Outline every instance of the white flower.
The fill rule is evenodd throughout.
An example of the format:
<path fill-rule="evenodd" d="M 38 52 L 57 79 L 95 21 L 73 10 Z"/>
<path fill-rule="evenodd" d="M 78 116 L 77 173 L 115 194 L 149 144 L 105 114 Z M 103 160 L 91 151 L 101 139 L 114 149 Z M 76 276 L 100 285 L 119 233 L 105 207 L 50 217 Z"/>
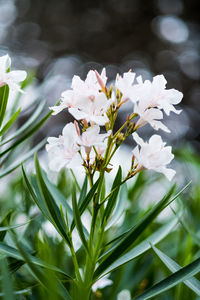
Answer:
<path fill-rule="evenodd" d="M 116 78 L 115 85 L 116 89 L 118 89 L 122 94 L 122 100 L 123 102 L 127 100 L 132 98 L 132 94 L 133 84 L 135 77 L 135 73 L 131 72 L 128 72 L 123 74 L 123 78 L 122 76 L 117 76 Z"/>
<path fill-rule="evenodd" d="M 82 134 L 79 138 L 78 144 L 84 147 L 87 154 L 88 153 L 91 151 L 91 147 L 94 146 L 100 147 L 101 149 L 106 148 L 106 144 L 104 142 L 107 137 L 111 134 L 111 130 L 104 134 L 100 134 L 100 127 L 97 125 L 95 125 L 90 127 L 84 132 Z"/>
<path fill-rule="evenodd" d="M 94 283 L 92 287 L 92 291 L 94 292 L 98 290 L 99 289 L 101 289 L 107 286 L 112 284 L 113 282 L 112 280 L 108 279 L 109 275 L 108 273 L 107 275 L 106 275 L 102 278 L 101 278 Z"/>
<path fill-rule="evenodd" d="M 117 300 L 131 300 L 131 294 L 129 290 L 125 289 L 121 291 L 117 296 Z"/>
<path fill-rule="evenodd" d="M 79 76 L 74 76 L 72 80 L 72 84 L 71 86 L 72 90 L 68 90 L 64 91 L 61 95 L 61 101 L 60 105 L 51 107 L 49 108 L 53 110 L 53 116 L 68 107 L 70 113 L 74 116 L 74 118 L 78 120 L 85 119 L 89 122 L 98 124 L 99 125 L 104 125 L 108 120 L 106 113 L 113 100 L 108 100 L 105 94 L 101 92 L 102 86 L 100 85 L 105 85 L 107 80 L 105 70 L 104 68 L 101 74 L 96 75 L 95 71 L 90 70 L 85 81 L 81 80 Z"/>
<path fill-rule="evenodd" d="M 166 132 L 170 132 L 170 131 L 161 121 L 157 121 L 163 119 L 163 112 L 156 108 L 151 108 L 144 110 L 141 109 L 139 105 L 135 104 L 135 107 L 134 112 L 138 114 L 140 117 L 135 126 L 137 128 L 143 126 L 148 123 L 156 130 L 162 129 L 163 130 Z"/>
<path fill-rule="evenodd" d="M 138 84 L 134 85 L 134 88 L 132 89 L 133 95 L 134 96 L 130 99 L 134 101 L 134 102 L 139 101 L 138 106 L 141 108 L 139 109 L 144 111 L 148 108 L 157 107 L 164 110 L 167 115 L 169 115 L 171 111 L 178 114 L 182 111 L 180 110 L 176 110 L 173 105 L 180 103 L 183 97 L 182 93 L 174 89 L 170 89 L 168 90 L 166 89 L 166 85 L 167 81 L 163 75 L 158 75 L 154 77 L 152 83 L 148 80 L 142 81 L 142 77 L 140 75 L 137 79 Z"/>
<path fill-rule="evenodd" d="M 96 94 L 98 94 L 101 88 L 99 81 L 95 72 L 96 71 L 90 70 L 88 73 L 85 81 L 81 80 L 79 76 L 74 76 L 72 82 L 72 89 L 80 94 L 89 98 L 95 97 Z M 103 69 L 101 75 L 98 74 L 100 78 L 104 85 L 106 84 L 107 79 L 105 71 L 105 69 Z"/>
<path fill-rule="evenodd" d="M 91 100 L 91 99 L 80 97 L 81 100 L 82 98 L 82 104 L 75 108 L 73 107 L 69 108 L 69 111 L 73 116 L 76 120 L 86 119 L 87 122 L 94 123 L 100 125 L 100 126 L 105 125 L 105 123 L 109 121 L 107 116 L 106 113 L 108 110 L 113 101 L 111 98 L 109 101 L 104 93 L 98 93 L 95 97 L 95 98 Z"/>
<path fill-rule="evenodd" d="M 9 71 L 9 69 L 11 65 L 11 60 L 8 54 L 7 55 L 0 57 L 0 87 L 1 87 L 7 84 L 11 90 L 22 92 L 23 92 L 20 88 L 19 82 L 20 82 L 24 81 L 27 75 L 28 74 L 24 71 L 19 70 L 13 71 Z"/>
<path fill-rule="evenodd" d="M 77 143 L 78 138 L 79 138 L 74 124 L 73 123 L 69 123 L 63 128 L 62 135 L 58 138 L 50 137 L 47 139 L 48 143 L 46 146 L 46 149 L 48 153 L 49 161 L 49 168 L 53 171 L 59 172 L 63 167 L 71 168 L 72 167 L 79 166 L 81 165 L 81 161 L 80 156 L 78 152 L 80 148 Z"/>
<path fill-rule="evenodd" d="M 169 146 L 165 147 L 165 143 L 163 142 L 161 137 L 158 135 L 153 135 L 150 139 L 148 144 L 148 142 L 144 142 L 142 138 L 140 138 L 136 132 L 132 134 L 134 139 L 140 146 L 140 151 L 138 146 L 135 147 L 133 151 L 133 155 L 134 155 L 138 163 L 137 169 L 144 168 L 153 170 L 162 173 L 170 180 L 172 179 L 176 172 L 172 169 L 166 168 L 166 165 L 170 163 L 174 156 L 171 152 L 172 148 Z"/>

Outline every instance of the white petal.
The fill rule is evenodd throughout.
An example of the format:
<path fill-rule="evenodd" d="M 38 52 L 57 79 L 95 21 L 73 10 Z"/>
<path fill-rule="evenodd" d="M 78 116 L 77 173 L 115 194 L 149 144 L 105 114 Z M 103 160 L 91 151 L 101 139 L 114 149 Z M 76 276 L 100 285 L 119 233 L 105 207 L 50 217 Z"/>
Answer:
<path fill-rule="evenodd" d="M 153 78 L 153 83 L 152 81 L 153 85 L 159 86 L 157 87 L 160 89 L 164 89 L 167 83 L 167 82 L 164 76 L 162 75 L 158 75 L 154 77 Z"/>
<path fill-rule="evenodd" d="M 27 75 L 26 71 L 18 70 L 14 71 L 9 72 L 9 76 L 13 81 L 18 82 L 24 81 L 26 79 Z"/>
<path fill-rule="evenodd" d="M 159 130 L 160 129 L 168 133 L 172 132 L 161 122 L 156 120 L 151 120 L 153 121 L 149 122 L 152 127 L 156 130 Z"/>
<path fill-rule="evenodd" d="M 138 134 L 135 132 L 132 134 L 134 141 L 135 139 L 136 143 L 140 145 L 141 147 L 145 145 L 145 143 L 142 138 L 140 138 Z"/>
<path fill-rule="evenodd" d="M 164 167 L 160 168 L 157 170 L 157 171 L 164 174 L 169 181 L 170 181 L 172 180 L 176 173 L 176 172 L 175 170 Z"/>
<path fill-rule="evenodd" d="M 0 58 L 0 68 L 1 72 L 5 72 L 4 73 L 8 70 L 9 67 L 10 69 L 11 64 L 11 60 L 8 54 L 5 55 L 1 57 Z"/>
<path fill-rule="evenodd" d="M 49 107 L 50 110 L 54 110 L 53 111 L 52 115 L 56 115 L 62 111 L 62 110 L 66 109 L 66 105 L 65 105 L 59 104 L 61 105 Z"/>
<path fill-rule="evenodd" d="M 72 116 L 76 119 L 79 120 L 83 119 L 87 119 L 88 117 L 88 115 L 84 112 L 80 110 L 79 110 L 76 108 L 69 108 L 69 111 Z"/>

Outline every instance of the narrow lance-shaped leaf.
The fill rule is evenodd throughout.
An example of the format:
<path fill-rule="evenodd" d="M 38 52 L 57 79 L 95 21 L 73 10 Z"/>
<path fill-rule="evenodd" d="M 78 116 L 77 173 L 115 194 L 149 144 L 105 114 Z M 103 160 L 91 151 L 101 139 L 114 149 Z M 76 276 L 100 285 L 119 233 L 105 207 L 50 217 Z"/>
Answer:
<path fill-rule="evenodd" d="M 10 221 L 13 211 L 12 210 L 8 211 L 8 212 L 3 219 L 0 224 L 0 226 L 5 226 L 9 224 L 10 222 Z M 2 231 L 4 232 L 0 232 L 0 242 L 3 241 L 6 235 L 6 231 Z"/>
<path fill-rule="evenodd" d="M 164 253 L 158 249 L 153 245 L 151 245 L 152 248 L 157 255 L 161 260 L 167 267 L 171 272 L 175 272 L 181 269 L 182 267 L 169 257 Z M 184 284 L 190 288 L 192 290 L 199 296 L 200 296 L 200 283 L 195 277 L 191 277 L 190 279 L 184 281 Z"/>
<path fill-rule="evenodd" d="M 17 228 L 21 227 L 28 224 L 30 221 L 27 221 L 27 222 L 20 224 L 13 225 L 9 226 L 3 226 L 1 227 L 0 225 L 0 232 L 6 231 Z"/>
<path fill-rule="evenodd" d="M 65 279 L 71 280 L 72 279 L 67 273 L 55 266 L 49 264 L 34 256 L 30 254 L 29 255 L 29 256 L 32 262 L 33 263 L 46 269 L 49 269 L 53 271 L 57 272 L 61 275 L 65 277 Z M 1 253 L 6 255 L 6 256 L 14 258 L 20 260 L 24 260 L 23 256 L 20 254 L 18 250 L 2 242 L 0 242 L 0 251 Z"/>
<path fill-rule="evenodd" d="M 45 101 L 41 101 L 43 102 L 39 102 L 39 104 L 34 112 L 28 120 L 18 129 L 6 139 L 4 140 L 0 143 L 0 147 L 5 144 L 9 142 L 14 139 L 25 131 L 37 120 L 41 113 L 44 108 L 44 107 L 46 103 Z"/>
<path fill-rule="evenodd" d="M 22 168 L 22 172 L 24 179 L 25 182 L 28 190 L 33 200 L 40 209 L 43 214 L 49 221 L 53 222 L 49 213 L 41 198 L 36 196 L 36 195 L 33 189 L 31 184 L 30 183 L 26 174 L 23 165 Z"/>
<path fill-rule="evenodd" d="M 177 217 L 168 223 L 169 224 L 164 225 L 151 235 L 136 246 L 132 249 L 120 257 L 104 271 L 101 275 L 101 277 L 102 277 L 111 272 L 112 272 L 119 267 L 127 263 L 142 254 L 149 250 L 151 247 L 149 243 L 150 241 L 152 244 L 156 244 L 165 238 L 175 227 L 178 222 L 178 221 Z M 99 258 L 101 259 L 103 256 Z"/>
<path fill-rule="evenodd" d="M 182 268 L 166 278 L 153 286 L 142 294 L 135 298 L 133 299 L 138 300 L 143 300 L 150 299 L 173 287 L 182 282 L 187 280 L 191 277 L 200 272 L 200 257 L 193 262 Z"/>
<path fill-rule="evenodd" d="M 114 248 L 112 246 L 112 250 L 106 252 L 109 254 L 105 257 L 105 258 L 100 264 L 96 270 L 94 276 L 95 279 L 102 273 L 124 253 L 127 252 L 136 240 L 141 234 L 148 226 L 158 215 L 164 208 L 177 198 L 180 194 L 188 185 L 187 184 L 184 188 L 169 201 L 176 186 L 172 186 L 172 187 L 167 194 L 163 197 L 161 201 L 159 202 L 144 216 L 130 231 Z"/>
<path fill-rule="evenodd" d="M 43 177 L 43 178 L 48 189 L 55 201 L 59 208 L 60 204 L 61 205 L 67 209 L 68 220 L 70 220 L 70 222 L 73 218 L 73 211 L 67 201 L 65 197 L 60 191 L 48 178 L 46 173 L 44 172 L 42 173 Z"/>
<path fill-rule="evenodd" d="M 122 171 L 121 166 L 119 166 L 118 171 L 114 180 L 112 187 L 111 192 L 115 189 L 115 190 L 108 199 L 107 202 L 107 203 L 103 217 L 102 222 L 102 224 L 107 221 L 112 213 L 112 212 L 115 207 L 117 201 L 117 197 L 119 192 L 121 180 L 122 175 Z M 118 189 L 117 187 L 118 185 Z"/>
<path fill-rule="evenodd" d="M 40 127 L 44 124 L 51 115 L 52 113 L 52 111 L 50 111 L 46 116 L 42 118 L 39 122 L 21 137 L 17 140 L 9 147 L 2 152 L 0 153 L 0 157 L 4 156 L 6 154 L 10 151 L 15 148 L 20 144 L 30 137 L 31 136 L 36 132 L 38 131 Z"/>
<path fill-rule="evenodd" d="M 1 126 L 5 115 L 8 99 L 9 93 L 9 89 L 8 85 L 4 85 L 3 87 L 0 87 L 0 128 Z"/>
<path fill-rule="evenodd" d="M 31 293 L 31 289 L 29 288 L 27 289 L 20 290 L 14 291 L 13 290 L 14 295 L 21 295 L 30 294 Z M 3 297 L 3 293 L 0 293 L 0 297 Z M 7 297 L 6 300 L 8 300 Z"/>
<path fill-rule="evenodd" d="M 13 291 L 13 287 L 12 280 L 10 275 L 6 258 L 1 258 L 0 265 L 2 273 L 2 293 L 3 299 L 8 300 L 15 300 L 14 294 Z"/>
<path fill-rule="evenodd" d="M 11 117 L 3 127 L 0 132 L 0 136 L 4 134 L 13 124 L 17 118 L 21 110 L 21 108 L 19 108 Z"/>
<path fill-rule="evenodd" d="M 80 194 L 78 202 L 78 206 L 80 206 L 84 199 L 86 195 L 87 191 L 87 186 L 88 180 L 87 175 L 86 175 L 84 180 L 82 188 Z"/>
<path fill-rule="evenodd" d="M 0 174 L 0 178 L 1 178 L 7 175 L 12 172 L 12 171 L 16 169 L 23 163 L 35 154 L 35 152 L 42 148 L 45 144 L 46 143 L 46 139 L 44 140 L 43 140 L 34 147 L 29 151 L 23 155 L 8 167 L 1 172 Z"/>
<path fill-rule="evenodd" d="M 97 188 L 99 183 L 99 178 L 92 187 L 91 189 L 86 196 L 81 204 L 79 208 L 79 212 L 80 216 L 81 216 L 87 207 L 89 203 L 95 194 Z M 71 226 L 71 230 L 72 232 L 75 226 L 75 222 L 73 219 Z"/>
<path fill-rule="evenodd" d="M 47 275 L 48 277 L 48 273 L 46 276 L 43 270 L 38 268 L 32 261 L 28 253 L 26 253 L 20 244 L 17 240 L 14 234 L 13 237 L 19 251 L 25 262 L 26 262 L 32 273 L 36 279 L 41 285 L 52 293 L 56 295 L 56 294 L 61 296 L 65 299 L 67 300 L 71 300 L 71 298 L 69 294 L 62 284 L 56 276 L 56 275 L 51 272 L 50 274 L 54 276 L 55 284 L 50 286 L 47 284 L 48 282 L 46 278 Z"/>
<path fill-rule="evenodd" d="M 86 239 L 85 240 L 85 236 L 84 234 L 81 220 L 79 212 L 77 203 L 75 187 L 73 187 L 72 198 L 72 203 L 74 214 L 75 221 L 78 232 L 81 240 L 84 246 L 88 253 L 89 253 L 89 251 Z"/>
<path fill-rule="evenodd" d="M 63 237 L 69 246 L 71 246 L 71 243 L 69 238 L 67 234 L 67 225 L 63 222 L 61 214 L 59 209 L 55 202 L 46 185 L 42 176 L 42 172 L 40 168 L 39 162 L 37 156 L 38 155 L 35 155 L 35 159 L 36 175 L 37 181 L 42 198 L 53 221 L 54 221 L 53 225 L 55 226 L 58 231 Z"/>
<path fill-rule="evenodd" d="M 126 208 L 126 201 L 124 201 L 124 197 L 127 193 L 127 187 L 125 182 L 121 187 L 119 196 L 114 210 L 110 219 L 109 220 L 108 224 L 106 226 L 105 230 L 107 230 L 113 226 L 120 218 L 125 212 Z M 112 241 L 107 244 L 114 242 Z M 123 198 L 123 202 L 122 200 Z"/>

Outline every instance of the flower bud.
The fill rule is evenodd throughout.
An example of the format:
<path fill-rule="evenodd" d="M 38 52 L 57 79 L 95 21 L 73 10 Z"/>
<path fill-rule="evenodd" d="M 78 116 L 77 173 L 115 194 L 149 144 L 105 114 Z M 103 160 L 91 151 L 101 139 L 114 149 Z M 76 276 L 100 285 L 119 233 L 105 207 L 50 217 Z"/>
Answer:
<path fill-rule="evenodd" d="M 119 147 L 124 140 L 125 140 L 124 135 L 123 133 L 118 133 L 116 139 L 116 147 Z"/>

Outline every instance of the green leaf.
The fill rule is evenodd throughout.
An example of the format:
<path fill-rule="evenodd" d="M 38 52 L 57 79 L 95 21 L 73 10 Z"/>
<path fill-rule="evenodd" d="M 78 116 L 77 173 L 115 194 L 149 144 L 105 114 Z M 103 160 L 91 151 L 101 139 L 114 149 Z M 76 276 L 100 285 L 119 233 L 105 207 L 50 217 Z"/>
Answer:
<path fill-rule="evenodd" d="M 11 210 L 9 211 L 8 212 L 3 219 L 0 224 L 0 226 L 7 226 L 10 222 L 10 221 L 13 211 Z M 0 242 L 4 240 L 5 237 L 7 232 L 5 231 L 1 232 L 0 233 Z"/>
<path fill-rule="evenodd" d="M 57 267 L 49 264 L 34 256 L 30 254 L 29 255 L 29 256 L 32 262 L 33 263 L 46 269 L 50 269 L 51 270 L 57 272 L 62 275 L 65 276 L 66 279 L 70 280 L 73 278 L 66 273 Z M 1 254 L 5 254 L 6 256 L 15 258 L 19 260 L 24 260 L 23 256 L 20 254 L 18 250 L 2 242 L 0 242 L 0 252 Z"/>
<path fill-rule="evenodd" d="M 182 267 L 169 257 L 161 251 L 158 249 L 153 245 L 151 245 L 152 248 L 157 255 L 161 260 L 167 267 L 170 271 L 174 273 L 175 272 L 181 269 Z M 200 283 L 195 277 L 191 277 L 190 279 L 184 281 L 184 284 L 190 288 L 192 290 L 198 295 L 200 296 Z"/>
<path fill-rule="evenodd" d="M 89 203 L 95 194 L 97 188 L 99 183 L 99 178 L 92 187 L 84 199 L 79 208 L 79 212 L 80 216 L 81 216 L 87 207 Z M 75 226 L 75 222 L 73 219 L 71 226 L 71 230 L 72 232 Z"/>
<path fill-rule="evenodd" d="M 158 215 L 163 209 L 178 197 L 189 184 L 188 184 L 177 194 L 170 200 L 170 199 L 175 188 L 175 185 L 171 188 L 167 194 L 148 212 L 146 214 L 128 233 L 128 234 L 113 247 L 109 250 L 108 249 L 107 254 L 103 261 L 100 264 L 96 270 L 94 276 L 95 279 L 102 273 L 121 256 L 131 248 L 133 244 L 149 225 Z"/>
<path fill-rule="evenodd" d="M 200 272 L 200 257 L 193 262 L 182 268 L 158 283 L 153 286 L 142 294 L 135 298 L 133 299 L 138 300 L 143 300 L 150 299 L 155 296 L 156 296 L 178 284 L 187 280 L 191 277 Z"/>
<path fill-rule="evenodd" d="M 14 291 L 12 292 L 16 295 L 20 295 L 29 294 L 31 293 L 31 289 L 24 289 L 22 290 Z M 2 293 L 0 293 L 0 297 L 3 297 L 4 294 Z"/>
<path fill-rule="evenodd" d="M 0 264 L 1 269 L 2 273 L 2 289 L 3 299 L 8 300 L 13 300 L 15 299 L 13 291 L 13 286 L 12 281 L 8 267 L 6 258 L 2 258 Z"/>
<path fill-rule="evenodd" d="M 14 139 L 25 131 L 29 128 L 30 128 L 33 123 L 35 123 L 38 118 L 43 110 L 46 103 L 46 101 L 41 101 L 35 111 L 29 119 L 17 130 L 9 137 L 7 138 L 9 139 L 4 140 L 0 143 L 0 147 Z"/>
<path fill-rule="evenodd" d="M 55 201 L 59 208 L 60 204 L 61 205 L 66 208 L 68 214 L 68 218 L 70 221 L 71 222 L 73 218 L 73 211 L 70 206 L 67 202 L 66 198 L 65 197 L 53 183 L 49 181 L 49 180 L 45 172 L 43 172 L 43 178 L 48 189 Z"/>
<path fill-rule="evenodd" d="M 72 203 L 74 214 L 75 221 L 78 232 L 81 240 L 84 246 L 88 253 L 89 253 L 89 251 L 86 239 L 84 234 L 81 220 L 78 207 L 77 203 L 75 187 L 73 187 L 72 196 Z"/>
<path fill-rule="evenodd" d="M 124 183 L 121 188 L 117 203 L 115 207 L 115 209 L 112 214 L 112 216 L 109 221 L 105 228 L 105 230 L 107 230 L 113 226 L 119 219 L 123 214 L 125 212 L 126 206 L 126 199 L 124 199 L 124 196 L 127 195 L 127 185 Z M 111 241 L 106 244 L 106 246 L 112 243 L 118 239 L 118 236 Z M 124 234 L 124 232 L 121 236 L 120 234 L 120 239 Z M 120 200 L 123 199 L 123 201 Z"/>
<path fill-rule="evenodd" d="M 88 179 L 86 174 L 84 181 L 80 194 L 78 202 L 78 205 L 79 207 L 82 203 L 86 195 L 87 191 L 87 187 Z"/>
<path fill-rule="evenodd" d="M 134 259 L 147 251 L 151 248 L 150 243 L 155 244 L 159 243 L 162 240 L 174 229 L 178 222 L 178 218 L 174 218 L 176 219 L 171 220 L 168 224 L 164 225 L 146 239 L 140 243 L 132 249 L 123 255 L 118 259 L 103 272 L 101 276 L 102 277 L 107 274 L 114 271 L 114 270 L 123 265 Z M 104 256 L 106 256 L 106 253 L 100 257 L 100 261 Z"/>
<path fill-rule="evenodd" d="M 61 295 L 64 299 L 69 300 L 71 300 L 71 298 L 69 294 L 57 277 L 51 272 L 52 273 L 47 273 L 46 276 L 43 270 L 38 268 L 32 261 L 32 260 L 29 254 L 26 252 L 24 250 L 20 244 L 17 240 L 15 235 L 13 235 L 13 237 L 18 248 L 20 253 L 24 260 L 26 262 L 32 273 L 38 282 L 51 293 L 55 294 L 56 295 Z M 48 276 L 53 276 L 54 280 L 54 284 L 50 286 L 48 284 Z"/>
<path fill-rule="evenodd" d="M 104 213 L 102 221 L 102 224 L 108 220 L 114 209 L 117 201 L 117 197 L 119 192 L 120 186 L 122 175 L 122 171 L 121 166 L 119 166 L 118 171 L 114 180 L 112 187 L 111 192 L 113 191 L 113 192 L 109 198 L 108 198 L 106 207 Z"/>
<path fill-rule="evenodd" d="M 36 154 L 35 157 L 35 162 L 36 174 L 37 182 L 41 195 L 43 201 L 53 221 L 53 225 L 62 236 L 65 240 L 68 245 L 71 246 L 71 243 L 69 238 L 66 232 L 67 228 L 67 226 L 63 221 L 60 211 L 54 200 L 45 183 L 43 178 L 42 173 L 37 156 Z"/>
<path fill-rule="evenodd" d="M 46 116 L 42 118 L 39 122 L 21 137 L 17 140 L 9 147 L 2 152 L 0 153 L 0 157 L 4 156 L 6 154 L 10 151 L 17 147 L 17 146 L 23 142 L 31 136 L 36 132 L 38 131 L 40 127 L 44 124 L 51 115 L 52 113 L 52 111 L 50 111 Z"/>
<path fill-rule="evenodd" d="M 19 108 L 11 117 L 3 127 L 0 132 L 0 136 L 2 135 L 10 128 L 17 118 L 21 110 L 21 108 Z"/>
<path fill-rule="evenodd" d="M 35 154 L 35 152 L 42 148 L 46 143 L 46 139 L 43 140 L 29 151 L 23 155 L 2 172 L 0 174 L 0 178 L 1 178 L 5 176 L 10 173 L 17 168 L 23 163 Z"/>
<path fill-rule="evenodd" d="M 21 227 L 28 224 L 28 223 L 32 220 L 28 221 L 24 223 L 10 226 L 3 226 L 1 227 L 0 225 L 0 232 L 2 232 L 6 231 L 20 227 Z"/>
<path fill-rule="evenodd" d="M 33 189 L 31 184 L 30 183 L 23 167 L 22 165 L 22 172 L 24 179 L 25 182 L 28 190 L 33 200 L 39 208 L 45 217 L 51 222 L 53 222 L 49 213 L 40 196 L 39 191 L 37 195 L 35 193 Z"/>
<path fill-rule="evenodd" d="M 9 93 L 9 89 L 8 85 L 4 85 L 6 86 L 0 87 L 0 128 L 1 126 L 5 115 L 8 99 Z"/>

